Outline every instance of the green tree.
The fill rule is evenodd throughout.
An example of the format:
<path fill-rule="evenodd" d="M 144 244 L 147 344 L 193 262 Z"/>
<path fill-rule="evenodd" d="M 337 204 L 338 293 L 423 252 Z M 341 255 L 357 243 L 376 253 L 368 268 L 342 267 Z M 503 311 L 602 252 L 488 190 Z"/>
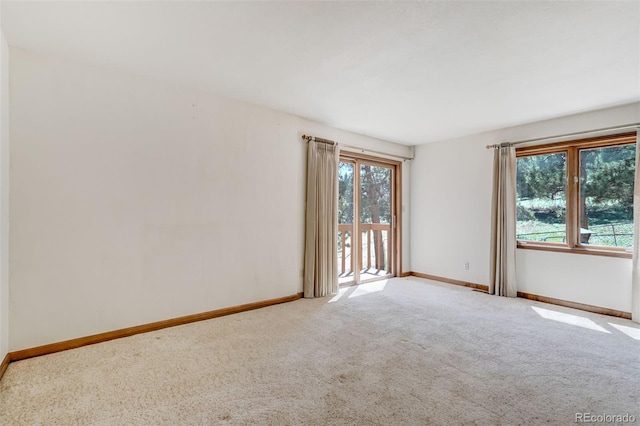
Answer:
<path fill-rule="evenodd" d="M 603 204 L 616 205 L 622 208 L 625 212 L 629 213 L 633 211 L 634 180 L 635 170 L 635 144 L 581 151 L 581 162 L 585 162 L 585 169 L 581 179 L 582 189 L 581 197 L 594 204 Z"/>
<path fill-rule="evenodd" d="M 354 206 L 353 205 L 353 182 L 354 164 L 345 162 L 340 162 L 338 172 L 339 194 L 338 205 L 339 223 L 344 224 L 353 223 Z"/>
<path fill-rule="evenodd" d="M 382 167 L 366 165 L 362 165 L 360 172 L 360 219 L 362 223 L 383 223 L 388 224 L 391 222 L 390 201 L 391 190 L 390 186 L 391 178 L 391 173 L 390 169 Z"/>
<path fill-rule="evenodd" d="M 529 199 L 533 198 L 554 200 L 560 194 L 564 194 L 566 177 L 566 157 L 564 153 L 555 153 L 553 154 L 539 155 L 523 157 L 519 158 L 517 162 L 517 190 L 518 198 L 523 199 Z"/>

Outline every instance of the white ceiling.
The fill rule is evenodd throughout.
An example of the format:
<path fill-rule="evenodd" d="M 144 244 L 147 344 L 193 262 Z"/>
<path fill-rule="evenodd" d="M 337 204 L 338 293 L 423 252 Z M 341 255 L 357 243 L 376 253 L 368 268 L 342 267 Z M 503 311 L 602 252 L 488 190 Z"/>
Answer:
<path fill-rule="evenodd" d="M 418 144 L 636 101 L 640 99 L 640 1 L 591 2 L 570 1 L 542 2 L 503 1 L 487 2 L 181 2 L 12 2 L 2 1 L 2 27 L 10 45 L 147 76 L 292 113 L 336 127 L 405 144 Z"/>

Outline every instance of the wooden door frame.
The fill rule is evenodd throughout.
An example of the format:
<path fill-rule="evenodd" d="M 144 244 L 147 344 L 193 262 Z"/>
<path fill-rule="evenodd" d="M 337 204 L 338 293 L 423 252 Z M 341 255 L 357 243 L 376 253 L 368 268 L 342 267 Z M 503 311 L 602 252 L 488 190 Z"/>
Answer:
<path fill-rule="evenodd" d="M 356 243 L 352 245 L 351 255 L 354 260 L 353 271 L 354 277 L 353 284 L 360 284 L 360 266 L 358 260 L 361 260 L 362 236 L 359 227 L 359 217 L 355 213 L 359 213 L 360 195 L 360 172 L 359 167 L 362 162 L 376 166 L 387 167 L 391 169 L 392 183 L 391 188 L 392 218 L 389 249 L 393 250 L 391 270 L 389 276 L 381 277 L 381 279 L 401 276 L 402 270 L 402 162 L 400 161 L 353 152 L 340 150 L 339 162 L 348 162 L 354 164 L 354 210 L 353 231 Z M 393 218 L 395 216 L 395 227 Z M 366 282 L 373 281 L 368 279 Z"/>

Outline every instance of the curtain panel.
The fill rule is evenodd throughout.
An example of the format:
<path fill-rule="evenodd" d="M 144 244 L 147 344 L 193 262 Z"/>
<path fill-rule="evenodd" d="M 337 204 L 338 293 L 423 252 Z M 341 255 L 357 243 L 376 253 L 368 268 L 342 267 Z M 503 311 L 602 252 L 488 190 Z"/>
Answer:
<path fill-rule="evenodd" d="M 338 200 L 338 175 L 339 153 L 337 145 L 312 141 L 308 142 L 307 182 L 306 205 L 306 221 L 303 289 L 305 298 L 320 297 L 338 292 L 337 244 Z"/>
<path fill-rule="evenodd" d="M 515 148 L 510 145 L 504 144 L 494 150 L 493 191 L 492 204 L 491 255 L 489 293 L 500 296 L 517 297 L 516 273 L 516 163 Z"/>
<path fill-rule="evenodd" d="M 631 307 L 632 321 L 640 323 L 640 235 L 640 171 L 638 166 L 640 163 L 640 139 L 638 135 L 639 131 L 636 134 L 636 151 L 634 191 L 634 241 L 633 246 L 632 269 Z"/>

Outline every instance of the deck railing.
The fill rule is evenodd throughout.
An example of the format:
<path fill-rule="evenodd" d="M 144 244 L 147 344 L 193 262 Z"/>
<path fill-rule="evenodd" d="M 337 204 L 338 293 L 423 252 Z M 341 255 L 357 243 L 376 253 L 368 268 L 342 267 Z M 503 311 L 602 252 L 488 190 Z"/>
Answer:
<path fill-rule="evenodd" d="M 378 223 L 364 223 L 359 225 L 360 231 L 362 234 L 362 245 L 360 250 L 362 259 L 362 267 L 367 269 L 374 268 L 380 270 L 390 270 L 392 252 L 389 248 L 391 225 Z M 355 269 L 355 259 L 352 255 L 353 233 L 354 224 L 338 224 L 338 254 L 341 274 L 346 272 L 347 262 L 349 266 L 349 272 Z"/>

